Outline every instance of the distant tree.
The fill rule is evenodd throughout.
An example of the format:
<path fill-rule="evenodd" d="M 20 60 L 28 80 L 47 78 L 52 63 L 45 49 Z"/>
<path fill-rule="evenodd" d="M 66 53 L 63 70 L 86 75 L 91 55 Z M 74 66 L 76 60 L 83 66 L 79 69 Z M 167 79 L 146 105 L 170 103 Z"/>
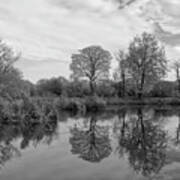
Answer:
<path fill-rule="evenodd" d="M 15 98 L 16 97 L 20 97 L 21 95 L 21 91 L 20 84 L 22 84 L 21 79 L 22 81 L 22 76 L 20 71 L 13 66 L 16 61 L 20 58 L 20 53 L 17 53 L 9 46 L 2 40 L 0 40 L 0 96 L 7 99 L 7 100 L 11 100 Z"/>
<path fill-rule="evenodd" d="M 165 52 L 163 47 L 161 47 L 156 39 L 153 35 L 147 33 L 143 33 L 141 37 L 135 37 L 132 43 L 130 44 L 129 49 L 129 54 L 127 59 L 128 63 L 127 62 L 128 68 L 128 72 L 130 73 L 132 80 L 132 82 L 134 85 L 139 98 L 141 98 L 145 90 L 145 86 L 147 90 L 148 89 L 155 83 L 165 76 L 167 69 L 167 61 L 165 57 Z"/>
<path fill-rule="evenodd" d="M 13 69 L 13 65 L 19 58 L 20 57 L 20 53 L 16 54 L 11 47 L 9 47 L 6 43 L 1 40 L 0 41 L 0 75 L 2 75 L 12 70 Z"/>
<path fill-rule="evenodd" d="M 59 96 L 63 94 L 65 91 L 68 84 L 68 81 L 63 77 L 57 77 L 59 78 L 43 79 L 38 81 L 37 85 L 38 93 L 42 95 L 43 93 L 43 95 L 47 95 L 47 94 Z"/>
<path fill-rule="evenodd" d="M 71 74 L 72 79 L 88 79 L 92 95 L 93 94 L 95 93 L 95 84 L 98 80 L 107 79 L 109 75 L 110 63 L 110 62 L 112 58 L 110 52 L 106 50 L 99 46 L 90 46 L 78 51 L 80 52 L 77 54 L 73 54 L 72 57 L 72 62 L 70 66 L 70 68 L 72 71 L 72 76 Z"/>
<path fill-rule="evenodd" d="M 36 86 L 34 84 L 27 80 L 21 80 L 22 84 L 21 82 L 21 88 L 24 93 L 28 96 L 33 97 L 31 96 L 36 96 L 37 95 Z"/>
<path fill-rule="evenodd" d="M 173 64 L 173 69 L 175 70 L 176 74 L 176 78 L 178 85 L 178 93 L 180 93 L 180 59 L 179 61 L 175 61 Z"/>
<path fill-rule="evenodd" d="M 90 95 L 89 84 L 86 80 L 81 81 L 75 80 L 74 81 L 70 81 L 67 87 L 66 92 L 68 97 L 81 97 Z"/>
<path fill-rule="evenodd" d="M 115 83 L 110 80 L 105 80 L 101 82 L 96 86 L 96 92 L 98 96 L 103 97 L 112 97 L 116 95 L 117 94 L 116 91 L 115 87 Z"/>
<path fill-rule="evenodd" d="M 120 50 L 117 55 L 116 58 L 116 59 L 118 63 L 118 68 L 115 70 L 114 75 L 114 79 L 117 81 L 121 81 L 122 86 L 120 86 L 121 88 L 121 94 L 124 98 L 126 91 L 126 84 L 127 68 L 127 54 L 126 54 L 122 51 Z"/>
<path fill-rule="evenodd" d="M 146 94 L 149 95 L 153 97 L 171 97 L 175 96 L 176 83 L 172 81 L 166 81 L 162 80 L 164 81 L 160 81 L 154 84 L 153 88 Z"/>

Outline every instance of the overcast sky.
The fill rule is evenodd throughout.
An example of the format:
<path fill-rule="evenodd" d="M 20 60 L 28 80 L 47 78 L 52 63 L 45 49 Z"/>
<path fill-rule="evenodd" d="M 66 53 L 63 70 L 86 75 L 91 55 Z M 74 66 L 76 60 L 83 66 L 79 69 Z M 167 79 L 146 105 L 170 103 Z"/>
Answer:
<path fill-rule="evenodd" d="M 14 47 L 22 52 L 22 59 L 15 65 L 24 73 L 24 78 L 35 82 L 42 78 L 56 77 L 61 75 L 68 77 L 70 73 L 69 69 L 69 65 L 71 54 L 76 52 L 77 50 L 93 44 L 102 46 L 106 49 L 114 53 L 119 49 L 126 49 L 129 43 L 135 35 L 140 34 L 144 31 L 154 33 L 161 42 L 165 45 L 167 52 L 167 56 L 170 62 L 180 57 L 180 0 L 0 0 L 0 34 L 1 38 L 6 40 L 11 43 Z M 172 78 L 172 73 L 168 78 Z"/>

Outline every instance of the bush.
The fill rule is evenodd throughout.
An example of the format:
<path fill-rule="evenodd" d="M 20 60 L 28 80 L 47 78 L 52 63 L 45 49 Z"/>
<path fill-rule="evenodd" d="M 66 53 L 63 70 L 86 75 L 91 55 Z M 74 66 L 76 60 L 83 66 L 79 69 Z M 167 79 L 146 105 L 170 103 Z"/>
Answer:
<path fill-rule="evenodd" d="M 0 119 L 0 123 L 2 123 L 3 121 L 3 123 L 9 120 L 11 113 L 9 107 L 9 102 L 5 99 L 1 97 L 0 98 L 0 115 L 1 113 Z"/>
<path fill-rule="evenodd" d="M 56 111 L 55 110 L 50 103 L 50 102 L 37 99 L 31 99 L 27 97 L 23 97 L 23 100 L 20 101 L 20 100 L 9 103 L 6 105 L 5 103 L 1 105 L 1 101 L 0 104 L 1 109 L 0 111 L 1 115 L 0 120 L 1 123 L 21 123 L 25 124 L 30 123 L 43 123 L 50 122 L 58 120 L 57 119 Z"/>
<path fill-rule="evenodd" d="M 55 103 L 57 108 L 61 110 L 72 111 L 84 113 L 90 111 L 97 111 L 102 109 L 105 108 L 106 104 L 106 101 L 101 98 L 97 97 L 87 97 L 83 99 L 79 98 L 72 98 L 60 97 Z"/>
<path fill-rule="evenodd" d="M 120 92 L 119 92 L 121 89 L 119 83 L 117 84 L 118 83 L 114 83 L 110 81 L 106 81 L 102 82 L 96 85 L 96 92 L 97 96 L 102 97 L 112 97 L 120 94 Z"/>
<path fill-rule="evenodd" d="M 85 111 L 85 107 L 83 102 L 84 101 L 78 98 L 72 98 L 62 97 L 58 99 L 55 103 L 56 107 L 61 110 L 74 111 L 83 112 Z"/>
<path fill-rule="evenodd" d="M 105 100 L 99 97 L 95 96 L 91 97 L 88 97 L 86 98 L 84 104 L 85 102 L 86 110 L 87 111 L 98 111 L 104 109 L 106 105 L 107 104 Z"/>
<path fill-rule="evenodd" d="M 172 97 L 176 96 L 176 83 L 174 82 L 165 81 L 161 81 L 156 84 L 154 86 L 150 92 L 149 92 L 148 96 L 155 97 Z"/>

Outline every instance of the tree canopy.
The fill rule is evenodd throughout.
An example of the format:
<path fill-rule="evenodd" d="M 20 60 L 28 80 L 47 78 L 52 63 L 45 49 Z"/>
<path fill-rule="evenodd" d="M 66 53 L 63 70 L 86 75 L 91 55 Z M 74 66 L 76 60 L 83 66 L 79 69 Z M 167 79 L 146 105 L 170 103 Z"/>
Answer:
<path fill-rule="evenodd" d="M 112 58 L 110 52 L 106 50 L 99 46 L 94 46 L 94 45 L 85 48 L 81 50 L 79 50 L 79 53 L 75 54 L 72 55 L 72 62 L 70 66 L 70 68 L 72 71 L 71 79 L 88 79 L 90 84 L 90 87 L 93 94 L 94 92 L 94 83 L 98 81 L 98 80 L 107 79 L 109 75 L 110 63 L 110 62 Z"/>
<path fill-rule="evenodd" d="M 20 53 L 18 54 L 15 53 L 11 47 L 6 44 L 6 43 L 1 40 L 0 41 L 0 74 L 3 74 L 11 70 L 13 66 L 13 65 L 19 58 L 20 57 Z"/>
<path fill-rule="evenodd" d="M 130 43 L 128 56 L 127 61 L 128 70 L 130 75 L 131 75 L 132 81 L 134 85 L 138 95 L 140 97 L 143 95 L 144 91 L 148 89 L 149 90 L 151 85 L 155 83 L 159 80 L 166 75 L 167 67 L 167 61 L 165 57 L 165 53 L 164 48 L 163 48 L 152 34 L 144 33 L 139 37 L 135 37 L 133 41 Z"/>

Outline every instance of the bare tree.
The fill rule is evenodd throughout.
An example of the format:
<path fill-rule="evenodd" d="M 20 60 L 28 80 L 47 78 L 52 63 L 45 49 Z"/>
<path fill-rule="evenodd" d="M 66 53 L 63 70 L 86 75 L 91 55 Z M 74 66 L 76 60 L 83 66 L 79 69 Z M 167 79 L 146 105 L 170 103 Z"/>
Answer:
<path fill-rule="evenodd" d="M 176 74 L 176 78 L 178 85 L 178 93 L 180 93 L 180 60 L 179 62 L 178 60 L 174 62 L 173 65 L 173 69 L 175 70 Z"/>
<path fill-rule="evenodd" d="M 95 83 L 100 80 L 107 79 L 109 75 L 110 63 L 110 62 L 112 58 L 110 52 L 106 50 L 99 46 L 90 46 L 78 51 L 80 52 L 77 54 L 73 54 L 72 57 L 72 62 L 70 66 L 70 68 L 72 71 L 73 72 L 71 76 L 72 76 L 73 79 L 82 79 L 84 78 L 89 80 L 90 90 L 91 88 L 91 93 L 94 94 L 95 92 Z"/>
<path fill-rule="evenodd" d="M 154 36 L 150 34 L 146 33 L 143 33 L 141 37 L 135 37 L 133 41 L 130 45 L 129 47 L 128 64 L 128 71 L 131 75 L 132 79 L 132 83 L 134 83 L 135 87 L 137 93 L 139 98 L 141 98 L 145 90 L 145 86 L 148 90 L 149 89 L 151 85 L 155 83 L 163 77 L 165 76 L 167 69 L 167 61 L 165 57 L 165 55 L 164 48 L 160 46 L 158 42 Z"/>

